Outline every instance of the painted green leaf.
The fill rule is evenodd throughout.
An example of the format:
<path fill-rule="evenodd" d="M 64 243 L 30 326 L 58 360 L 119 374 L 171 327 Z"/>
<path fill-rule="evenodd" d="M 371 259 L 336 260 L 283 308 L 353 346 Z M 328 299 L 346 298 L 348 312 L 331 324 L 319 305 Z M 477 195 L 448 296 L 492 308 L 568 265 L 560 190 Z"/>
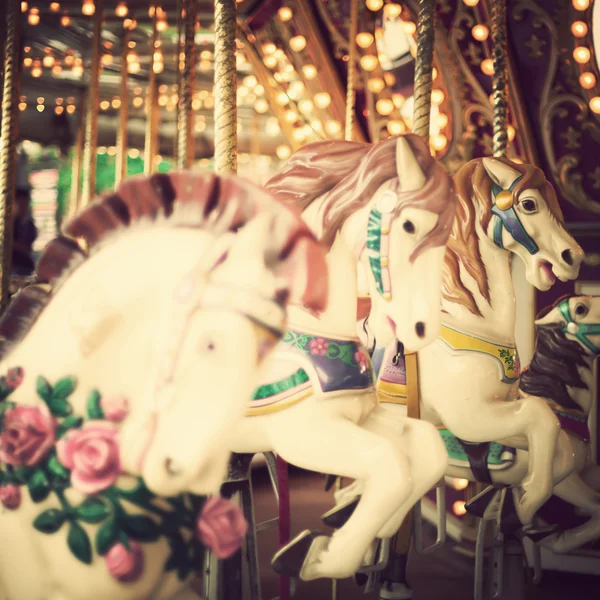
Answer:
<path fill-rule="evenodd" d="M 63 511 L 56 509 L 49 509 L 44 511 L 37 516 L 33 523 L 34 527 L 39 531 L 46 534 L 50 534 L 54 533 L 60 529 L 66 519 L 66 515 Z"/>
<path fill-rule="evenodd" d="M 80 506 L 76 508 L 76 513 L 79 518 L 86 523 L 95 524 L 99 523 L 106 519 L 110 514 L 110 509 L 104 501 L 96 497 L 89 497 Z"/>
<path fill-rule="evenodd" d="M 36 382 L 36 390 L 38 395 L 47 403 L 50 401 L 52 394 L 52 388 L 47 380 L 43 376 L 38 376 Z"/>
<path fill-rule="evenodd" d="M 72 412 L 72 408 L 69 402 L 61 397 L 51 396 L 47 403 L 48 406 L 53 416 L 58 417 L 65 417 L 69 416 Z"/>
<path fill-rule="evenodd" d="M 89 537 L 85 530 L 76 522 L 71 522 L 67 539 L 68 546 L 69 548 L 76 558 L 85 564 L 91 564 L 92 560 L 92 549 Z"/>
<path fill-rule="evenodd" d="M 102 525 L 98 530 L 96 535 L 95 542 L 96 552 L 100 555 L 105 555 L 110 549 L 119 539 L 119 529 L 114 519 L 110 519 Z"/>
<path fill-rule="evenodd" d="M 52 455 L 48 461 L 47 465 L 50 472 L 56 477 L 61 480 L 66 481 L 70 480 L 70 471 L 60 463 L 56 455 Z"/>
<path fill-rule="evenodd" d="M 28 485 L 29 492 L 32 500 L 37 503 L 46 499 L 50 492 L 50 485 L 46 475 L 42 469 L 39 468 L 34 470 L 34 471 L 29 478 Z"/>
<path fill-rule="evenodd" d="M 122 519 L 121 522 L 123 529 L 132 539 L 143 542 L 152 542 L 157 540 L 160 535 L 160 530 L 158 525 L 149 517 L 141 515 L 128 515 L 127 517 Z"/>
<path fill-rule="evenodd" d="M 88 396 L 87 407 L 87 413 L 89 419 L 104 419 L 104 414 L 101 407 L 100 402 L 101 398 L 100 393 L 96 390 L 92 390 Z"/>
<path fill-rule="evenodd" d="M 171 548 L 171 553 L 165 565 L 165 571 L 173 571 L 180 568 L 187 560 L 187 547 L 180 533 L 178 532 L 170 536 L 169 536 L 167 540 Z"/>
<path fill-rule="evenodd" d="M 142 478 L 138 478 L 134 487 L 130 489 L 126 489 L 118 488 L 119 495 L 136 504 L 143 504 L 153 499 L 153 495 L 146 486 Z"/>
<path fill-rule="evenodd" d="M 59 380 L 55 385 L 53 389 L 52 396 L 56 398 L 66 399 L 72 394 L 75 389 L 76 385 L 76 379 L 73 377 L 64 377 Z"/>
<path fill-rule="evenodd" d="M 15 467 L 13 472 L 18 481 L 23 484 L 26 484 L 31 476 L 34 470 L 32 467 L 23 466 L 21 467 Z"/>
<path fill-rule="evenodd" d="M 63 420 L 60 424 L 57 429 L 56 436 L 58 440 L 65 435 L 69 429 L 77 428 L 81 427 L 83 422 L 83 418 L 72 415 L 70 415 Z"/>

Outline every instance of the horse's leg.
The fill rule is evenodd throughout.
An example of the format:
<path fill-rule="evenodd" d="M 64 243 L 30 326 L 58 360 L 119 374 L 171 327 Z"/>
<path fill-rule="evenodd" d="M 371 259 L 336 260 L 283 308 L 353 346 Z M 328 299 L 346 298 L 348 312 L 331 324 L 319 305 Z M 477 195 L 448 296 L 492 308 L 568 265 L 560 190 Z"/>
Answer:
<path fill-rule="evenodd" d="M 566 553 L 574 550 L 588 543 L 600 538 L 600 494 L 588 486 L 581 478 L 579 474 L 575 473 L 557 485 L 554 491 L 555 495 L 578 508 L 583 512 L 591 515 L 591 519 L 581 525 L 558 534 L 542 542 L 544 546 L 557 553 Z"/>
<path fill-rule="evenodd" d="M 279 414 L 274 414 L 268 425 L 268 434 L 275 452 L 288 462 L 302 468 L 358 479 L 364 481 L 364 492 L 356 509 L 345 525 L 334 533 L 325 546 L 318 538 L 314 541 L 300 575 L 305 581 L 319 578 L 343 578 L 351 576 L 357 571 L 370 544 L 400 505 L 405 502 L 411 491 L 412 485 L 409 465 L 398 444 L 362 428 L 340 415 L 332 413 L 330 408 L 335 400 L 331 400 L 320 405 L 312 402 L 301 403 Z M 352 403 L 351 399 L 342 401 Z"/>
<path fill-rule="evenodd" d="M 541 398 L 529 396 L 515 401 L 507 402 L 496 400 L 490 400 L 483 402 L 473 399 L 464 399 L 460 410 L 446 402 L 437 403 L 435 407 L 443 422 L 454 435 L 467 441 L 476 442 L 504 439 L 523 434 L 527 437 L 529 456 L 528 476 L 522 482 L 523 494 L 517 503 L 517 512 L 523 525 L 530 525 L 536 512 L 551 496 L 553 487 L 552 466 L 556 449 L 560 426 L 558 419 L 547 405 Z M 464 418 L 464 414 L 470 414 L 470 418 Z"/>

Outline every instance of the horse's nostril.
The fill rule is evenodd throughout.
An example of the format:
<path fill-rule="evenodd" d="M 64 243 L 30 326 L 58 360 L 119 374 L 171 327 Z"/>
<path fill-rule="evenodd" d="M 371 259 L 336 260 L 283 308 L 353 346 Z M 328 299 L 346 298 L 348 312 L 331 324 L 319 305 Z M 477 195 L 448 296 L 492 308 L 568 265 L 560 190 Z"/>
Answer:
<path fill-rule="evenodd" d="M 419 338 L 423 338 L 425 335 L 425 324 L 422 322 L 417 322 L 415 327 L 416 333 Z"/>
<path fill-rule="evenodd" d="M 573 257 L 571 252 L 568 248 L 561 253 L 561 257 L 566 264 L 570 266 L 574 265 Z"/>
<path fill-rule="evenodd" d="M 177 466 L 175 462 L 172 458 L 166 458 L 165 461 L 165 469 L 168 474 L 172 476 L 178 475 L 181 471 Z"/>

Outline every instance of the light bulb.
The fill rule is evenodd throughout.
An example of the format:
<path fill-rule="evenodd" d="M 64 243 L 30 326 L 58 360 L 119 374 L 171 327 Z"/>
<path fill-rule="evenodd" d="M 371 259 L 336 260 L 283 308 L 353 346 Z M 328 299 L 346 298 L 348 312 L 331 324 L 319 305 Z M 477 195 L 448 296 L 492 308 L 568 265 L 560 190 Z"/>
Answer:
<path fill-rule="evenodd" d="M 28 9 L 28 2 L 24 1 L 22 1 L 21 4 L 21 12 L 26 13 Z"/>
<path fill-rule="evenodd" d="M 328 120 L 325 125 L 325 129 L 328 135 L 335 136 L 339 135 L 342 129 L 341 123 L 338 121 L 332 120 Z"/>
<path fill-rule="evenodd" d="M 284 118 L 286 122 L 291 123 L 293 123 L 297 121 L 298 117 L 297 113 L 295 111 L 291 110 L 287 110 L 284 114 Z"/>
<path fill-rule="evenodd" d="M 483 73 L 490 76 L 494 74 L 494 69 L 493 60 L 490 58 L 486 59 L 484 59 L 481 63 L 481 69 Z"/>
<path fill-rule="evenodd" d="M 35 26 L 39 24 L 40 20 L 39 9 L 33 8 L 32 8 L 29 13 L 28 18 L 28 23 L 33 26 Z"/>
<path fill-rule="evenodd" d="M 102 100 L 99 105 L 101 110 L 105 111 L 106 110 L 110 107 L 110 102 L 106 100 Z"/>
<path fill-rule="evenodd" d="M 489 34 L 489 30 L 487 26 L 480 24 L 473 26 L 471 31 L 472 35 L 475 40 L 483 42 L 488 38 Z"/>
<path fill-rule="evenodd" d="M 368 9 L 374 12 L 376 12 L 380 10 L 383 6 L 383 0 L 366 0 L 366 5 Z"/>
<path fill-rule="evenodd" d="M 571 30 L 572 34 L 576 37 L 581 38 L 586 36 L 588 32 L 588 28 L 587 24 L 581 21 L 576 21 L 571 25 Z"/>
<path fill-rule="evenodd" d="M 406 127 L 403 121 L 399 120 L 390 120 L 387 124 L 387 128 L 388 132 L 392 135 L 399 135 L 405 132 Z"/>
<path fill-rule="evenodd" d="M 63 72 L 62 71 L 62 66 L 59 64 L 55 64 L 52 68 L 52 74 L 56 76 Z"/>
<path fill-rule="evenodd" d="M 276 147 L 276 153 L 277 157 L 281 160 L 285 160 L 291 156 L 291 149 L 287 146 L 283 145 Z"/>
<path fill-rule="evenodd" d="M 72 114 L 76 111 L 76 106 L 72 104 L 66 107 L 66 109 L 67 113 Z"/>
<path fill-rule="evenodd" d="M 71 18 L 67 15 L 62 15 L 61 18 L 60 22 L 63 27 L 67 27 L 70 26 L 71 22 Z"/>
<path fill-rule="evenodd" d="M 307 64 L 302 66 L 302 71 L 307 80 L 311 80 L 315 79 L 317 75 L 317 69 L 315 65 L 311 64 Z"/>
<path fill-rule="evenodd" d="M 376 104 L 376 111 L 380 114 L 384 116 L 388 116 L 393 112 L 394 108 L 394 104 L 392 100 L 388 99 L 379 99 Z"/>
<path fill-rule="evenodd" d="M 267 121 L 265 128 L 266 133 L 271 137 L 276 137 L 281 131 L 279 123 L 276 118 L 272 118 Z"/>
<path fill-rule="evenodd" d="M 268 112 L 269 108 L 268 102 L 263 98 L 260 98 L 255 101 L 254 106 L 255 111 L 260 114 L 264 114 L 264 113 Z"/>
<path fill-rule="evenodd" d="M 82 7 L 82 14 L 87 15 L 85 16 L 90 16 L 94 15 L 95 11 L 95 5 L 93 1 L 94 0 L 84 0 Z"/>
<path fill-rule="evenodd" d="M 356 37 L 356 42 L 359 47 L 363 49 L 369 48 L 374 42 L 374 38 L 372 34 L 368 32 L 359 32 Z"/>
<path fill-rule="evenodd" d="M 368 89 L 373 93 L 377 94 L 381 92 L 385 87 L 385 83 L 383 79 L 377 77 L 368 79 Z"/>
<path fill-rule="evenodd" d="M 293 15 L 293 13 L 292 9 L 286 6 L 284 6 L 280 8 L 279 7 L 278 14 L 279 17 L 282 22 L 286 22 L 292 19 Z"/>
<path fill-rule="evenodd" d="M 327 108 L 331 102 L 331 97 L 329 93 L 325 92 L 321 92 L 314 95 L 314 103 L 318 108 L 323 109 Z"/>
<path fill-rule="evenodd" d="M 406 100 L 404 95 L 398 92 L 394 92 L 392 95 L 392 99 L 394 106 L 398 109 L 402 108 Z"/>
<path fill-rule="evenodd" d="M 304 114 L 306 114 L 312 112 L 313 108 L 313 103 L 312 101 L 307 99 L 303 99 L 298 103 L 298 107 L 300 111 Z"/>
<path fill-rule="evenodd" d="M 590 5 L 590 0 L 572 0 L 572 4 L 575 9 L 580 11 L 584 11 L 588 9 Z"/>
<path fill-rule="evenodd" d="M 596 82 L 596 78 L 594 74 L 590 72 L 585 72 L 580 75 L 579 82 L 582 87 L 587 90 L 591 89 L 595 86 Z"/>
<path fill-rule="evenodd" d="M 462 516 L 466 514 L 465 501 L 456 501 L 453 503 L 453 507 L 452 509 L 455 515 L 460 516 Z"/>
<path fill-rule="evenodd" d="M 445 97 L 444 91 L 437 89 L 432 90 L 431 99 L 432 104 L 440 106 L 439 105 L 444 101 Z"/>
<path fill-rule="evenodd" d="M 301 52 L 306 46 L 307 42 L 305 37 L 301 35 L 293 36 L 289 41 L 289 45 L 292 50 L 296 52 Z"/>
<path fill-rule="evenodd" d="M 264 57 L 263 62 L 267 68 L 272 69 L 273 69 L 277 66 L 278 62 L 276 57 L 272 55 L 268 55 Z"/>
<path fill-rule="evenodd" d="M 586 46 L 581 46 L 576 48 L 573 52 L 573 56 L 576 62 L 580 64 L 585 64 L 590 60 L 591 56 L 590 50 Z"/>
<path fill-rule="evenodd" d="M 19 103 L 18 107 L 20 111 L 25 111 L 27 107 L 27 104 L 24 102 L 20 102 L 22 103 Z"/>
<path fill-rule="evenodd" d="M 446 136 L 442 134 L 438 134 L 431 138 L 431 145 L 434 150 L 439 151 L 443 150 L 447 144 L 447 140 Z"/>
<path fill-rule="evenodd" d="M 365 55 L 361 57 L 360 62 L 361 67 L 366 71 L 370 72 L 376 69 L 378 65 L 378 60 L 376 56 L 372 55 Z"/>
<path fill-rule="evenodd" d="M 408 36 L 412 36 L 415 34 L 416 30 L 416 25 L 414 22 L 410 21 L 404 21 L 403 24 L 405 32 Z"/>
<path fill-rule="evenodd" d="M 447 115 L 443 113 L 439 113 L 436 118 L 436 122 L 438 127 L 440 130 L 445 128 L 448 124 L 448 117 Z"/>
<path fill-rule="evenodd" d="M 595 96 L 590 100 L 589 105 L 591 110 L 596 114 L 600 114 L 600 96 Z"/>
<path fill-rule="evenodd" d="M 47 54 L 47 55 L 43 57 L 42 62 L 43 66 L 47 68 L 51 68 L 54 64 L 55 62 L 55 58 L 51 54 Z"/>
<path fill-rule="evenodd" d="M 477 6 L 479 2 L 479 0 L 463 0 L 463 1 L 466 6 L 473 7 Z"/>
<path fill-rule="evenodd" d="M 384 6 L 384 13 L 385 17 L 391 20 L 399 17 L 402 11 L 402 7 L 396 3 L 389 3 Z"/>
<path fill-rule="evenodd" d="M 168 23 L 165 19 L 161 19 L 156 21 L 156 28 L 158 32 L 164 32 L 168 27 Z"/>
<path fill-rule="evenodd" d="M 55 110 L 55 114 L 59 115 L 63 113 L 64 111 L 64 107 L 60 106 L 56 106 L 54 110 Z"/>
<path fill-rule="evenodd" d="M 49 6 L 50 11 L 55 13 L 59 11 L 60 9 L 60 3 L 58 2 L 51 2 Z"/>
<path fill-rule="evenodd" d="M 128 8 L 125 2 L 119 2 L 116 7 L 115 10 L 115 14 L 119 17 L 124 18 L 128 13 Z"/>

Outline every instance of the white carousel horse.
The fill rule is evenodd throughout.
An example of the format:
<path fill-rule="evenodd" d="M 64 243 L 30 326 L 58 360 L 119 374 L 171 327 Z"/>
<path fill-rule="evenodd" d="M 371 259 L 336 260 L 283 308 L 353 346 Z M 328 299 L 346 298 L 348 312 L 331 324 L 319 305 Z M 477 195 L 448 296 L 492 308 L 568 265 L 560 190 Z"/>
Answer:
<path fill-rule="evenodd" d="M 376 145 L 343 142 L 325 142 L 306 146 L 290 159 L 283 171 L 265 186 L 276 198 L 302 207 L 304 220 L 326 246 L 329 277 L 328 310 L 318 315 L 295 305 L 289 307 L 290 329 L 270 360 L 261 385 L 255 393 L 246 419 L 238 425 L 232 451 L 242 453 L 274 451 L 288 463 L 319 472 L 365 480 L 365 493 L 352 518 L 330 538 L 315 531 L 305 531 L 276 555 L 272 564 L 279 573 L 304 579 L 349 577 L 356 571 L 373 538 L 392 536 L 415 501 L 440 479 L 446 465 L 446 456 L 435 428 L 428 423 L 390 416 L 377 402 L 370 358 L 356 336 L 357 262 L 362 262 L 368 270 L 371 293 L 385 313 L 380 334 L 389 336 L 393 328 L 417 350 L 436 337 L 439 326 L 441 271 L 445 245 L 456 206 L 451 177 L 431 157 L 424 141 L 412 135 L 387 140 Z"/>
<path fill-rule="evenodd" d="M 507 159 L 485 158 L 468 162 L 454 177 L 459 203 L 445 258 L 441 333 L 436 341 L 418 352 L 419 384 L 421 418 L 448 429 L 457 438 L 468 443 L 496 441 L 515 448 L 530 449 L 528 470 L 520 488 L 516 506 L 520 520 L 526 526 L 530 525 L 536 512 L 552 494 L 554 479 L 564 479 L 574 468 L 572 448 L 566 435 L 560 436 L 559 420 L 543 400 L 534 396 L 521 398 L 515 402 L 505 402 L 519 374 L 519 363 L 514 339 L 515 301 L 509 259 L 511 253 L 525 261 L 527 280 L 541 290 L 548 290 L 558 278 L 563 281 L 576 279 L 584 253 L 564 227 L 562 214 L 554 191 L 540 170 L 532 166 L 513 163 Z M 396 353 L 389 348 L 378 385 L 382 402 L 404 403 L 402 391 L 404 373 L 389 368 L 386 360 Z M 346 503 L 360 492 L 361 483 L 357 482 L 337 494 L 338 503 Z M 371 317 L 379 308 L 373 303 Z"/>
<path fill-rule="evenodd" d="M 320 248 L 302 221 L 261 189 L 240 180 L 181 174 L 125 182 L 116 194 L 87 207 L 47 249 L 38 264 L 38 285 L 30 286 L 15 297 L 0 325 L 0 422 L 0 496 L 4 509 L 0 516 L 0 599 L 59 600 L 154 598 L 185 600 L 196 596 L 189 587 L 192 571 L 201 569 L 203 549 L 196 536 L 196 514 L 207 495 L 218 493 L 226 472 L 233 423 L 242 416 L 255 386 L 258 367 L 285 329 L 286 296 L 320 311 L 325 306 L 326 266 Z M 221 539 L 219 551 L 226 555 L 228 540 Z M 205 524 L 201 536 L 216 537 Z"/>

